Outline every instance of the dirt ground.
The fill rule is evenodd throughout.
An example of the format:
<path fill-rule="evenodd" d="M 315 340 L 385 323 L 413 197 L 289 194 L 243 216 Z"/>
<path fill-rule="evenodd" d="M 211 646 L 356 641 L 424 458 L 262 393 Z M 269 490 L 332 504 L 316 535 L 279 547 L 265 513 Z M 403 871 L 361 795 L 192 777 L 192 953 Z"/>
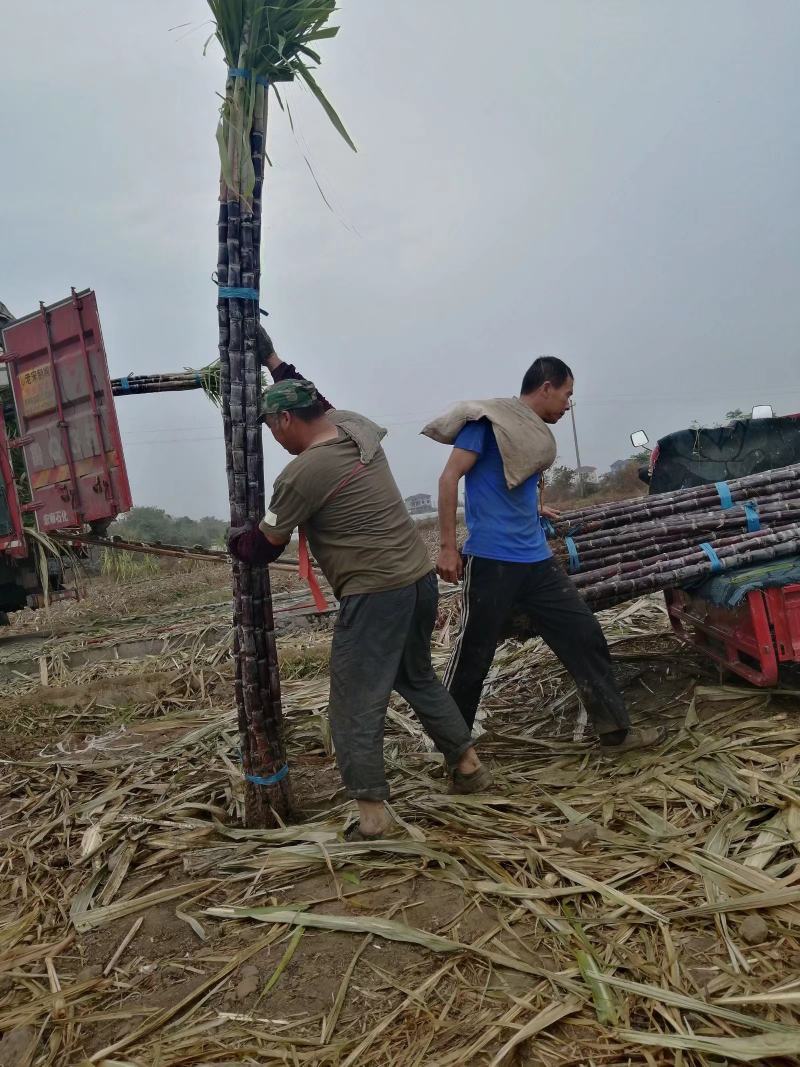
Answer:
<path fill-rule="evenodd" d="M 537 639 L 502 645 L 484 695 L 479 746 L 497 781 L 490 795 L 450 797 L 441 765 L 405 704 L 394 701 L 387 720 L 386 757 L 400 836 L 381 845 L 345 843 L 340 834 L 351 812 L 340 790 L 325 713 L 330 622 L 297 613 L 308 598 L 291 574 L 275 579 L 276 607 L 284 609 L 278 640 L 296 817 L 291 826 L 245 831 L 229 649 L 229 576 L 223 566 L 181 566 L 123 584 L 92 579 L 83 600 L 15 619 L 5 642 L 0 708 L 0 1067 L 166 1067 L 239 1064 L 402 1065 L 796 1063 L 800 1039 L 800 908 L 800 710 L 796 688 L 763 693 L 720 677 L 672 637 L 657 597 L 606 612 L 603 621 L 634 721 L 667 721 L 671 735 L 663 751 L 608 759 L 597 753 L 569 679 Z M 458 627 L 458 597 L 444 596 L 433 656 L 441 669 Z"/>

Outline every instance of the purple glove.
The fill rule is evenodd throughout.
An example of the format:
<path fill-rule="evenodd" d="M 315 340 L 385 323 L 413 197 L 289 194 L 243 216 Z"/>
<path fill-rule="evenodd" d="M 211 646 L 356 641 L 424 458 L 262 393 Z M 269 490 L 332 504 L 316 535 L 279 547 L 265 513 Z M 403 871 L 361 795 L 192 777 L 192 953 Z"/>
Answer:
<path fill-rule="evenodd" d="M 276 546 L 270 543 L 260 529 L 249 526 L 230 529 L 227 544 L 229 553 L 239 561 L 252 565 L 264 565 L 274 561 L 280 556 L 286 545 Z"/>

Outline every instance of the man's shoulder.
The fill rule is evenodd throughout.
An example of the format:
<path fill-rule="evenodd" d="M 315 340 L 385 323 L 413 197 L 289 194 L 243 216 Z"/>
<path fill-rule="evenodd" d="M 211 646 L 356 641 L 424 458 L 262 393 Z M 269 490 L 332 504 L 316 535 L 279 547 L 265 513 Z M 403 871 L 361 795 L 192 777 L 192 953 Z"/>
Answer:
<path fill-rule="evenodd" d="M 476 419 L 468 421 L 461 430 L 453 443 L 455 447 L 461 448 L 468 451 L 474 451 L 482 454 L 496 446 L 496 440 L 494 430 L 491 422 L 487 417 L 483 416 Z"/>

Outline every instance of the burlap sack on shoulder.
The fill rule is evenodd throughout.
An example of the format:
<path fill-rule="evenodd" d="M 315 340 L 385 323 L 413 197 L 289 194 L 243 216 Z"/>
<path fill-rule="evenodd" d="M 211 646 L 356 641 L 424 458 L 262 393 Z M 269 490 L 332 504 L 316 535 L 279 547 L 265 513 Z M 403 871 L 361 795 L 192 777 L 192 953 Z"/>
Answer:
<path fill-rule="evenodd" d="M 556 458 L 556 443 L 550 427 L 517 397 L 474 401 L 459 402 L 442 415 L 433 420 L 422 429 L 421 433 L 439 443 L 452 444 L 463 427 L 469 422 L 486 418 L 491 422 L 502 459 L 506 483 L 509 489 L 513 489 L 533 475 L 550 467 Z"/>

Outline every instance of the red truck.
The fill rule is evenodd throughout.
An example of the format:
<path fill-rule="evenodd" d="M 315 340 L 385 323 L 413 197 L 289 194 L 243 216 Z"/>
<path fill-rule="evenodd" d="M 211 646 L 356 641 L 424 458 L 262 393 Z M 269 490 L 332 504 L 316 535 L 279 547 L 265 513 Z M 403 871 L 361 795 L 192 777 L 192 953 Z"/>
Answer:
<path fill-rule="evenodd" d="M 26 535 L 26 516 L 34 517 L 36 530 L 43 535 L 84 529 L 102 535 L 116 517 L 131 508 L 132 503 L 95 296 L 91 290 L 73 291 L 68 298 L 17 320 L 0 304 L 0 361 L 0 394 L 4 399 L 0 415 L 0 613 L 42 604 L 41 553 Z M 50 584 L 57 596 L 61 569 L 57 556 L 49 554 Z"/>
<path fill-rule="evenodd" d="M 726 572 L 689 588 L 668 590 L 665 594 L 668 613 L 675 633 L 697 647 L 724 668 L 761 687 L 777 685 L 781 666 L 800 662 L 800 557 L 788 561 Z M 723 427 L 681 430 L 660 440 L 651 453 L 649 467 L 639 472 L 652 494 L 718 482 L 800 462 L 800 414 L 776 418 L 769 407 L 753 408 L 753 418 L 734 421 Z M 631 435 L 632 444 L 639 449 L 647 445 L 647 435 L 640 431 Z"/>

